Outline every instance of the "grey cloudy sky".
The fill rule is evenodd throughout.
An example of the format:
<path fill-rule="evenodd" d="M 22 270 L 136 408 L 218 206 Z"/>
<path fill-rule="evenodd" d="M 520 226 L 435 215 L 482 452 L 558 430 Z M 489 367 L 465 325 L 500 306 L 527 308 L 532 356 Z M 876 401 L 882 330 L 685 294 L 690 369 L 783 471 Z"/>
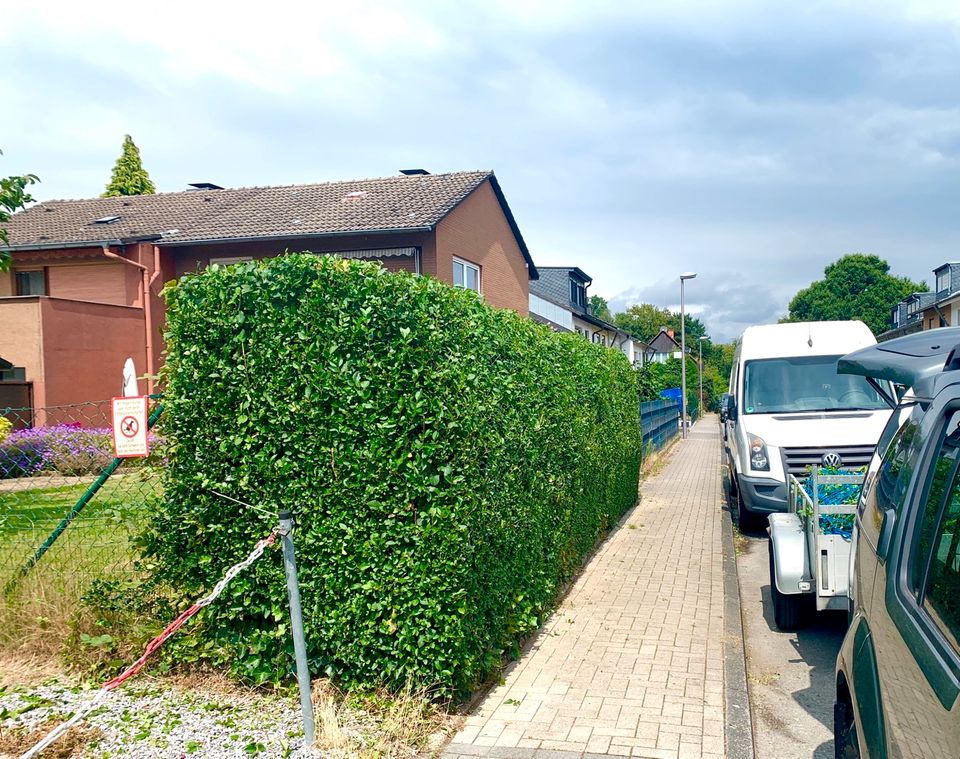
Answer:
<path fill-rule="evenodd" d="M 953 0 L 812 2 L 706 1 L 643 3 L 484 0 L 480 2 L 169 2 L 162 4 L 48 2 L 4 8 L 0 36 L 3 59 L 0 175 L 33 171 L 41 176 L 38 199 L 94 196 L 103 189 L 125 133 L 132 134 L 160 191 L 183 189 L 188 182 L 209 181 L 228 186 L 296 183 L 388 175 L 408 166 L 440 171 L 482 168 L 495 169 L 537 264 L 579 266 L 594 277 L 593 289 L 620 308 L 637 300 L 677 308 L 680 271 L 699 272 L 687 289 L 689 309 L 704 319 L 714 339 L 727 341 L 749 324 L 776 320 L 795 291 L 821 276 L 824 266 L 848 251 L 873 252 L 889 260 L 895 272 L 930 281 L 934 266 L 960 257 L 960 5 Z"/>

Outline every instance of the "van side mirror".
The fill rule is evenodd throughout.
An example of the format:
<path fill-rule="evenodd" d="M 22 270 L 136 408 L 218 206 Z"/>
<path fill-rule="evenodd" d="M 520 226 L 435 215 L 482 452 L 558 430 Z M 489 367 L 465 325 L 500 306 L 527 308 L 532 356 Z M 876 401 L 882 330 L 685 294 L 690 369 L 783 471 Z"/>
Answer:
<path fill-rule="evenodd" d="M 729 396 L 727 400 L 728 411 L 727 412 L 727 416 L 729 420 L 734 421 L 737 419 L 737 409 L 735 400 L 733 396 Z"/>

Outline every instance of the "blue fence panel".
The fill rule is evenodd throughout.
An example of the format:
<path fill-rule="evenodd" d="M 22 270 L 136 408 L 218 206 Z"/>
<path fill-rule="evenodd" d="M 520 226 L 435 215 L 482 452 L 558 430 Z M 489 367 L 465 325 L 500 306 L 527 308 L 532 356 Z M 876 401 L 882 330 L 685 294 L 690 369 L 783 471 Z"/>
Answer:
<path fill-rule="evenodd" d="M 665 399 L 640 403 L 640 412 L 642 439 L 644 450 L 648 448 L 648 443 L 652 443 L 654 450 L 660 450 L 674 437 L 679 433 L 679 402 L 672 399 Z"/>

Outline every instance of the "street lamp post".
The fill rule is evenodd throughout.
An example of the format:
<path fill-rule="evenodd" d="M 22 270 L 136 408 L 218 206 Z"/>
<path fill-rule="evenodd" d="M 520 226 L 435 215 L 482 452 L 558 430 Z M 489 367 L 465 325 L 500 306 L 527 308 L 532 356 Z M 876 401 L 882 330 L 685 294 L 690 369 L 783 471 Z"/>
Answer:
<path fill-rule="evenodd" d="M 686 379 L 685 346 L 685 323 L 684 300 L 684 284 L 685 280 L 692 279 L 697 276 L 695 272 L 687 272 L 680 275 L 680 300 L 681 332 L 681 377 L 682 381 L 681 394 L 681 424 L 682 438 L 687 438 L 687 420 Z"/>

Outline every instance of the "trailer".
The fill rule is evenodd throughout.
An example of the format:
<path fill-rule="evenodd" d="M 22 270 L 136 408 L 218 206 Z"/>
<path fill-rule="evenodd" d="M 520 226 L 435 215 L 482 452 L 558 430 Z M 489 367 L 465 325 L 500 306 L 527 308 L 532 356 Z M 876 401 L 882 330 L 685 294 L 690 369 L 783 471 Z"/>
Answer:
<path fill-rule="evenodd" d="M 788 512 L 769 515 L 769 535 L 770 585 L 776 625 L 783 630 L 795 629 L 803 624 L 807 609 L 826 610 L 830 609 L 847 610 L 849 601 L 851 545 L 854 516 L 865 473 L 824 470 L 817 466 L 802 480 L 791 474 L 788 479 Z"/>

